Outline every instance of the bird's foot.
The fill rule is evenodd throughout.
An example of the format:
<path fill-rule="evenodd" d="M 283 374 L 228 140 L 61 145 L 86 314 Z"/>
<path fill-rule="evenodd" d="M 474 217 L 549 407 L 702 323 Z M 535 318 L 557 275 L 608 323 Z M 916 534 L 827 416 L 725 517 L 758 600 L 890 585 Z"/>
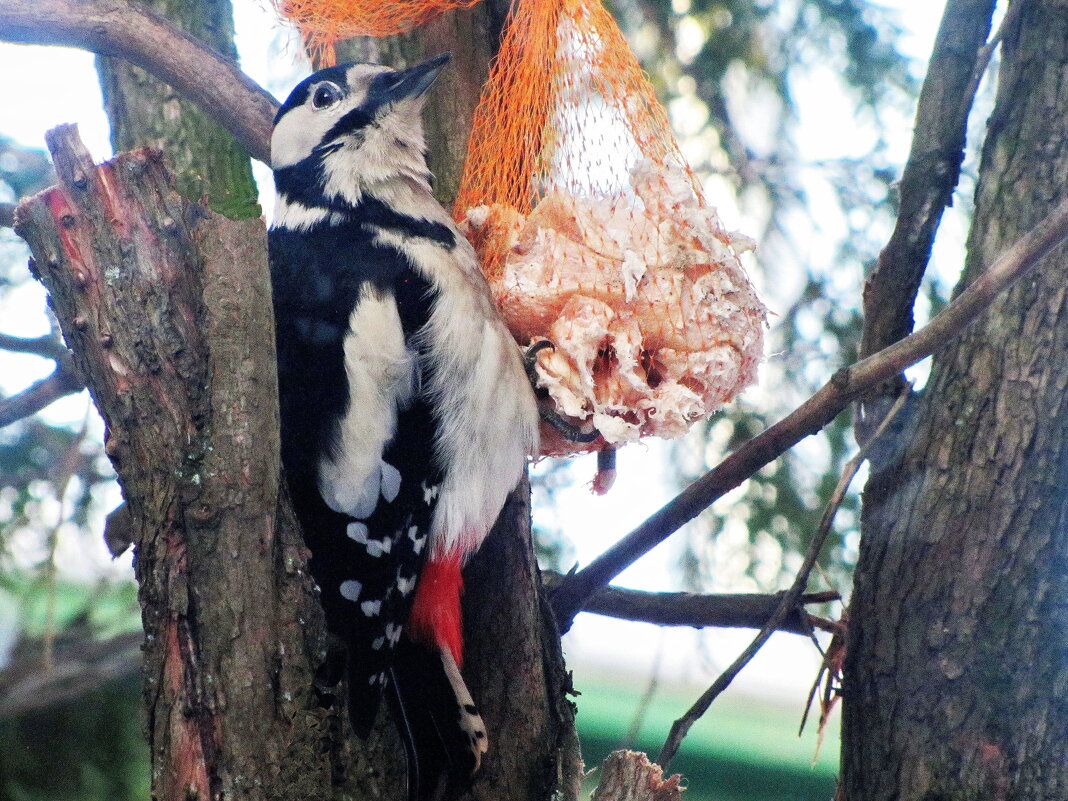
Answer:
<path fill-rule="evenodd" d="M 550 425 L 566 440 L 579 443 L 591 443 L 601 435 L 596 429 L 587 432 L 565 419 L 550 406 L 551 402 L 545 389 L 538 386 L 538 377 L 536 371 L 537 356 L 542 350 L 549 349 L 555 350 L 555 345 L 551 340 L 541 339 L 528 347 L 524 355 L 524 361 L 528 378 L 539 399 L 539 413 L 542 420 Z"/>

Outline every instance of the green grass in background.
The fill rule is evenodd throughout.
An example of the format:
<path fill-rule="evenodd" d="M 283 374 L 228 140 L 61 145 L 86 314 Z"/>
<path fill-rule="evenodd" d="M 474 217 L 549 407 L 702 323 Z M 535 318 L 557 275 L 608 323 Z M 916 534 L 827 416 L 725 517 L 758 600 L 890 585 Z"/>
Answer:
<path fill-rule="evenodd" d="M 816 764 L 811 764 L 816 750 L 818 710 L 814 710 L 802 738 L 796 736 L 805 699 L 800 692 L 795 702 L 774 703 L 728 691 L 691 730 L 669 770 L 682 774 L 686 786 L 685 801 L 830 801 L 834 794 L 838 760 L 839 731 L 837 717 L 832 719 Z M 597 767 L 610 751 L 622 746 L 645 688 L 622 678 L 579 668 L 575 672 L 579 730 L 587 769 Z M 702 689 L 661 686 L 644 718 L 634 750 L 646 751 L 654 762 L 674 720 L 683 714 Z M 596 772 L 587 781 L 590 791 L 596 784 Z"/>

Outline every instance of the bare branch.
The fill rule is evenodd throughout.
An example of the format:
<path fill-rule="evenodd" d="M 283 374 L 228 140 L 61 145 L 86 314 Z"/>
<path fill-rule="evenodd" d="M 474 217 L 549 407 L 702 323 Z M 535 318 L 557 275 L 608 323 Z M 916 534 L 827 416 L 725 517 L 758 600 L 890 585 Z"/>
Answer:
<path fill-rule="evenodd" d="M 224 58 L 163 18 L 145 8 L 124 0 L 0 0 L 0 39 L 10 42 L 76 46 L 104 55 L 120 57 L 146 70 L 172 86 L 189 100 L 197 104 L 226 129 L 257 159 L 269 163 L 269 142 L 273 119 L 279 105 L 271 96 L 243 73 L 236 64 Z"/>
<path fill-rule="evenodd" d="M 981 51 L 989 33 L 996 0 L 948 0 L 918 103 L 913 143 L 899 186 L 900 204 L 895 228 L 864 288 L 865 325 L 860 355 L 866 357 L 902 338 L 912 330 L 914 300 L 930 256 L 932 244 L 945 207 L 950 204 L 962 165 L 967 122 L 974 100 Z"/>
<path fill-rule="evenodd" d="M 0 719 L 36 711 L 80 697 L 109 681 L 136 676 L 140 665 L 140 650 L 143 634 L 139 631 L 118 635 L 108 640 L 84 642 L 60 646 L 56 652 L 53 665 L 48 669 L 42 669 L 41 655 L 36 653 L 17 660 L 0 673 Z"/>
<path fill-rule="evenodd" d="M 81 391 L 85 386 L 69 358 L 60 361 L 59 365 L 50 376 L 35 383 L 25 390 L 11 397 L 0 399 L 0 428 L 32 415 L 64 396 Z"/>
<path fill-rule="evenodd" d="M 784 594 L 704 594 L 681 592 L 650 592 L 605 586 L 586 601 L 581 611 L 622 619 L 665 626 L 715 627 L 726 628 L 761 628 L 772 618 Z M 778 623 L 777 630 L 807 635 L 813 626 L 835 632 L 838 627 L 818 618 L 812 618 L 803 612 L 802 605 L 833 602 L 840 599 L 838 592 L 828 591 L 803 595 L 798 600 L 797 606 Z M 547 572 L 542 574 L 550 588 L 566 579 L 561 575 Z"/>
<path fill-rule="evenodd" d="M 1006 251 L 964 291 L 922 329 L 871 356 L 835 373 L 830 381 L 790 414 L 739 448 L 716 467 L 709 471 L 587 566 L 566 579 L 551 599 L 562 632 L 568 630 L 575 614 L 598 589 L 718 499 L 801 440 L 819 431 L 858 396 L 900 373 L 905 368 L 939 350 L 977 318 L 1001 292 L 1032 269 L 1068 235 L 1068 199 Z"/>
<path fill-rule="evenodd" d="M 788 591 L 783 594 L 776 610 L 750 644 L 681 718 L 675 721 L 659 757 L 660 764 L 665 767 L 673 759 L 682 741 L 694 723 L 705 714 L 712 703 L 729 685 L 768 640 L 779 624 L 796 605 L 807 583 L 831 528 L 832 523 L 849 487 L 870 449 L 904 405 L 911 390 L 911 385 L 903 390 L 872 436 L 847 463 L 827 504 L 818 529 L 809 547 L 802 565 Z"/>
<path fill-rule="evenodd" d="M 48 335 L 32 338 L 26 338 L 0 333 L 0 349 L 10 351 L 35 355 L 55 360 L 59 360 L 68 356 L 69 352 L 61 340 L 54 336 Z"/>

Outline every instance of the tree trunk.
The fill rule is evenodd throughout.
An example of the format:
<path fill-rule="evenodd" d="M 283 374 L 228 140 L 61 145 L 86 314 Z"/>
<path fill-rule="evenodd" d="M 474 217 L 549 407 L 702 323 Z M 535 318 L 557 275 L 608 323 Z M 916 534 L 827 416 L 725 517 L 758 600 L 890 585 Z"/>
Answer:
<path fill-rule="evenodd" d="M 138 537 L 135 558 L 145 636 L 143 670 L 154 797 L 166 801 L 202 799 L 327 799 L 332 791 L 328 765 L 319 755 L 323 724 L 313 692 L 313 668 L 323 652 L 323 620 L 304 566 L 304 549 L 287 507 L 279 505 L 277 403 L 265 232 L 259 220 L 231 222 L 178 196 L 157 152 L 141 150 L 96 168 L 70 126 L 51 132 L 49 140 L 61 185 L 19 206 L 17 229 L 30 245 L 66 339 L 107 426 L 106 449 L 118 473 Z"/>
<path fill-rule="evenodd" d="M 1068 286 L 1064 276 L 1068 251 L 1061 246 L 1027 282 L 1017 285 L 936 359 L 928 384 L 895 448 L 873 470 L 864 497 L 863 534 L 851 611 L 843 726 L 843 784 L 849 801 L 1036 801 L 1068 798 L 1068 654 L 1068 502 Z M 996 106 L 985 143 L 964 287 L 1003 249 L 1040 219 L 1063 196 L 1068 163 L 1068 9 L 1063 0 L 1028 2 L 1005 40 Z"/>
<path fill-rule="evenodd" d="M 204 197 L 211 209 L 232 219 L 256 218 L 261 214 L 247 152 L 224 130 L 201 110 L 179 96 L 173 88 L 139 68 L 120 59 L 97 56 L 97 64 L 115 153 L 147 145 L 165 152 L 175 174 L 177 190 L 190 200 L 197 201 Z M 227 58 L 237 61 L 231 0 L 144 0 L 144 5 L 162 15 Z"/>

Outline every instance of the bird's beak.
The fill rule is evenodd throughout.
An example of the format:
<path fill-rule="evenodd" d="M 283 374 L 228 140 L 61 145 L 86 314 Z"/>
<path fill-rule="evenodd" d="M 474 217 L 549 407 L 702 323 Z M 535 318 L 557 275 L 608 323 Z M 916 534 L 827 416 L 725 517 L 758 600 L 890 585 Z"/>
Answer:
<path fill-rule="evenodd" d="M 395 82 L 388 88 L 387 93 L 391 101 L 396 101 L 408 98 L 419 97 L 428 90 L 451 57 L 450 53 L 446 52 L 417 65 L 397 73 Z"/>

